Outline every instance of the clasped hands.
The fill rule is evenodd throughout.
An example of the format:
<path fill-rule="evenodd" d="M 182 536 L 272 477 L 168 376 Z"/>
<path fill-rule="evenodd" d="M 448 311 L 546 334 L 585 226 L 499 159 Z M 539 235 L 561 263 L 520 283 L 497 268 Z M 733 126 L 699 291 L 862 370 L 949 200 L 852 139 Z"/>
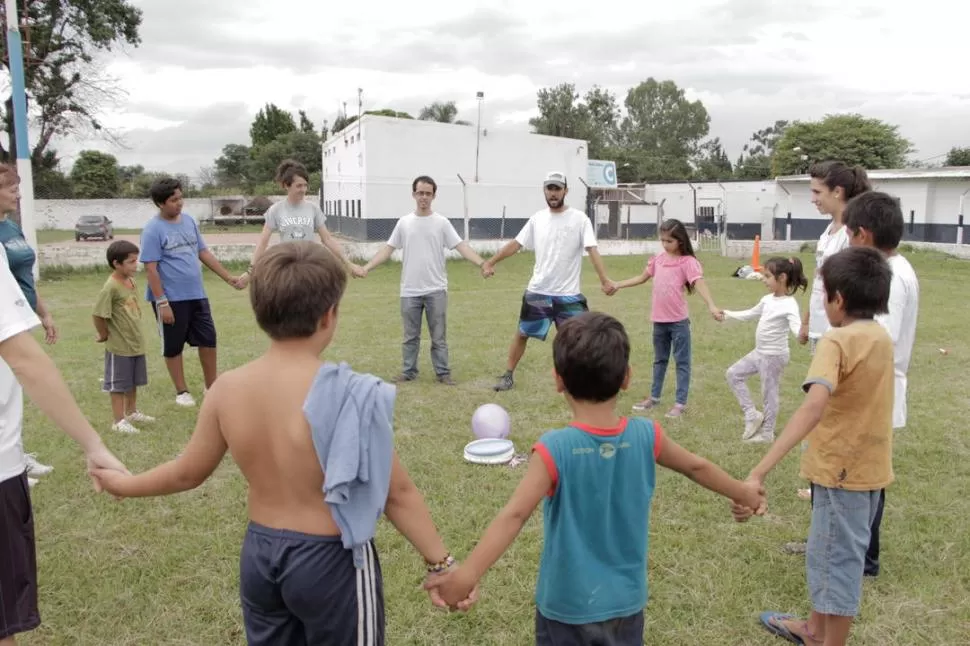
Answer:
<path fill-rule="evenodd" d="M 749 475 L 743 484 L 745 491 L 744 499 L 732 501 L 731 506 L 731 512 L 736 522 L 745 522 L 755 515 L 760 516 L 764 515 L 767 510 L 766 492 L 763 480 L 753 475 Z"/>
<path fill-rule="evenodd" d="M 466 612 L 478 601 L 479 596 L 477 582 L 468 580 L 467 571 L 456 564 L 449 569 L 439 573 L 428 573 L 422 586 L 426 590 L 433 605 L 438 608 Z"/>

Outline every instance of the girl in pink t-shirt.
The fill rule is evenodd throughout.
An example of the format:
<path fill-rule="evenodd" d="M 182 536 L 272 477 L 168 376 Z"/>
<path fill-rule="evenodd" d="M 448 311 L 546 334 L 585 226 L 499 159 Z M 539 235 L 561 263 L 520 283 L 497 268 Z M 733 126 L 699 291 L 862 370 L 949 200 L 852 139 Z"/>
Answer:
<path fill-rule="evenodd" d="M 719 319 L 720 314 L 703 279 L 702 267 L 695 255 L 686 227 L 677 219 L 667 219 L 661 225 L 659 231 L 664 253 L 651 257 L 642 273 L 638 276 L 624 281 L 608 284 L 603 290 L 610 296 L 619 289 L 641 285 L 653 278 L 652 311 L 654 355 L 653 380 L 650 396 L 633 406 L 634 411 L 643 411 L 653 408 L 659 403 L 669 359 L 672 351 L 676 367 L 676 403 L 665 416 L 672 418 L 680 417 L 686 408 L 691 372 L 691 338 L 689 314 L 685 293 L 691 294 L 696 290 L 704 300 L 715 319 Z"/>

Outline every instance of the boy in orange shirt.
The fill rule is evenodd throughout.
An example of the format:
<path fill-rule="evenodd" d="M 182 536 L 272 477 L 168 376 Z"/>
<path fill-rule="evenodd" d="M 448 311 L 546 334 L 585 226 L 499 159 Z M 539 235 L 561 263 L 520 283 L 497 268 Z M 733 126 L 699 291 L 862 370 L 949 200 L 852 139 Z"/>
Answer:
<path fill-rule="evenodd" d="M 807 436 L 809 448 L 802 454 L 800 475 L 811 483 L 813 501 L 811 525 L 806 554 L 807 579 L 813 610 L 807 621 L 776 612 L 764 612 L 760 618 L 767 631 L 794 643 L 809 646 L 845 646 L 854 616 L 859 613 L 865 559 L 873 520 L 877 512 L 881 491 L 893 481 L 892 456 L 892 420 L 894 389 L 893 339 L 873 317 L 887 312 L 892 274 L 884 257 L 875 248 L 851 247 L 829 257 L 821 270 L 826 299 L 825 310 L 832 328 L 820 339 L 803 387 L 807 396 L 774 445 L 748 477 L 762 485 L 769 472 Z M 734 505 L 735 518 L 742 521 L 751 515 L 751 510 Z"/>

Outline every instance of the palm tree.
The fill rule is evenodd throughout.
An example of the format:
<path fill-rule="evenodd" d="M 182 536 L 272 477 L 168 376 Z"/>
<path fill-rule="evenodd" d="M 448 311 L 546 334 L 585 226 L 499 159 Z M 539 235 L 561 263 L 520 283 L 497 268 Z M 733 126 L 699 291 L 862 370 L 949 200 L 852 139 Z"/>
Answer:
<path fill-rule="evenodd" d="M 441 102 L 436 101 L 422 109 L 417 119 L 445 123 L 453 123 L 459 125 L 472 125 L 470 122 L 456 119 L 458 112 L 455 101 Z"/>

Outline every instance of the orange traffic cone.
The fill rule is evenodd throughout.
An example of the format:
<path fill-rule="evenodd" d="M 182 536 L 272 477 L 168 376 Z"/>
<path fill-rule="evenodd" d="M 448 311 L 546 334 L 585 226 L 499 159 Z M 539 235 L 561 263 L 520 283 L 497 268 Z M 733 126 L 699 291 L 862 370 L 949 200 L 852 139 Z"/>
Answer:
<path fill-rule="evenodd" d="M 763 270 L 760 265 L 760 235 L 756 235 L 754 241 L 752 256 L 751 261 L 751 266 L 754 271 L 759 273 Z"/>

